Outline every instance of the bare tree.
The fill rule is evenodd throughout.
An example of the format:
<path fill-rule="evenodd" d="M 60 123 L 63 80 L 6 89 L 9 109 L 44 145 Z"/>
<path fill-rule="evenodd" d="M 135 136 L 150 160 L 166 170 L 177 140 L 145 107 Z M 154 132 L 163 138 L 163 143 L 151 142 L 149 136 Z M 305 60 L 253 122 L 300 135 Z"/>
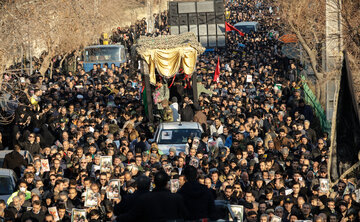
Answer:
<path fill-rule="evenodd" d="M 325 42 L 325 32 L 326 8 L 327 0 L 278 0 L 276 3 L 280 10 L 279 15 L 284 25 L 284 31 L 295 33 L 301 45 L 305 52 L 313 70 L 317 80 L 316 94 L 320 101 L 324 94 L 322 91 L 324 83 L 331 78 L 334 73 L 326 72 L 321 67 L 320 61 L 322 56 L 320 51 Z M 344 45 L 344 49 L 348 51 L 350 58 L 354 58 L 353 61 L 360 61 L 360 14 L 359 16 L 360 5 L 360 1 L 344 0 L 332 1 L 335 7 L 339 7 L 341 10 L 341 23 L 343 28 L 342 37 L 342 41 Z"/>
<path fill-rule="evenodd" d="M 324 71 L 319 63 L 320 59 L 322 46 L 325 41 L 325 0 L 279 0 L 275 2 L 279 9 L 279 15 L 283 24 L 283 31 L 286 33 L 295 33 L 300 44 L 305 52 L 305 58 L 310 64 L 316 78 L 316 83 L 315 92 L 320 102 L 324 104 L 325 91 L 323 87 L 329 77 Z"/>
<path fill-rule="evenodd" d="M 2 43 L 0 47 L 5 52 L 5 58 L 10 58 L 22 56 L 15 52 L 26 43 L 29 43 L 35 56 L 39 57 L 44 54 L 39 72 L 44 75 L 51 63 L 51 59 L 58 55 L 63 55 L 70 54 L 84 46 L 89 44 L 96 43 L 102 32 L 112 31 L 111 29 L 118 26 L 131 18 L 132 9 L 143 6 L 143 3 L 133 0 L 126 1 L 104 0 L 101 1 L 97 0 L 90 1 L 86 0 L 79 0 L 75 1 L 69 0 L 62 0 L 61 2 L 54 0 L 49 0 L 45 1 L 35 0 L 30 1 L 24 0 L 4 2 L 0 12 L 2 18 L 0 22 L 0 39 Z"/>

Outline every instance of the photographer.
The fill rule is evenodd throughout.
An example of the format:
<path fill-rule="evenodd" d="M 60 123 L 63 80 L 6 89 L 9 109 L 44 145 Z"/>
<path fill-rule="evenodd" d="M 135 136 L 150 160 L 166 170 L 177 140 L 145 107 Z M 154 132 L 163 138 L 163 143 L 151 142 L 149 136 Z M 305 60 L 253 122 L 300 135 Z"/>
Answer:
<path fill-rule="evenodd" d="M 193 120 L 194 116 L 194 105 L 192 99 L 191 101 L 187 95 L 186 97 L 185 95 L 184 100 L 180 114 L 181 114 L 181 121 L 188 122 Z"/>

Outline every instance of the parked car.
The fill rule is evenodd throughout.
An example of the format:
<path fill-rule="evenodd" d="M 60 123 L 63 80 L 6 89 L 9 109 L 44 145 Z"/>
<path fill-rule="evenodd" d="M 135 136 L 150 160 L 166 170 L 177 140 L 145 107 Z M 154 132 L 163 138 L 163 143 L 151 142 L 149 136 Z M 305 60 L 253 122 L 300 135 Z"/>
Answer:
<path fill-rule="evenodd" d="M 0 199 L 7 201 L 7 200 L 15 190 L 17 181 L 17 177 L 14 171 L 10 169 L 0 168 Z"/>
<path fill-rule="evenodd" d="M 159 150 L 161 150 L 164 154 L 168 154 L 171 147 L 175 147 L 177 152 L 177 153 L 185 151 L 185 146 L 189 137 L 200 137 L 203 131 L 203 130 L 200 124 L 196 122 L 164 122 L 159 125 L 154 135 L 154 138 L 149 141 L 152 142 L 157 142 Z"/>
<path fill-rule="evenodd" d="M 216 218 L 215 220 L 211 220 L 208 222 L 213 222 L 211 221 L 218 222 L 225 222 L 229 221 L 238 222 L 243 221 L 242 218 L 244 214 L 243 207 L 242 207 L 238 205 L 230 205 L 230 203 L 228 201 L 224 200 L 215 200 L 215 214 Z M 241 212 L 234 212 L 233 208 L 234 209 L 238 208 L 243 209 L 239 211 Z"/>

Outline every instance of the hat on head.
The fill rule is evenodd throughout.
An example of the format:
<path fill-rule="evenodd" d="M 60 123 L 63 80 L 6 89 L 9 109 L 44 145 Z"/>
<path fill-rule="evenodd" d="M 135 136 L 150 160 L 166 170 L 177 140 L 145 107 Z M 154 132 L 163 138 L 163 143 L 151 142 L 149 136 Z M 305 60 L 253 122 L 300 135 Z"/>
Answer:
<path fill-rule="evenodd" d="M 282 147 L 281 152 L 283 155 L 288 154 L 289 154 L 289 150 L 287 148 L 283 148 Z"/>
<path fill-rule="evenodd" d="M 221 158 L 226 156 L 227 149 L 225 147 L 222 147 L 221 149 L 220 147 L 219 156 Z"/>
<path fill-rule="evenodd" d="M 285 204 L 288 203 L 294 203 L 293 199 L 291 197 L 287 197 L 284 202 Z"/>
<path fill-rule="evenodd" d="M 35 188 L 31 190 L 31 193 L 38 195 L 37 196 L 41 197 L 41 194 L 39 189 L 37 188 Z"/>
<path fill-rule="evenodd" d="M 266 210 L 266 214 L 273 213 L 274 213 L 274 209 L 273 208 L 269 208 L 267 209 Z"/>
<path fill-rule="evenodd" d="M 172 97 L 171 102 L 174 103 L 178 102 L 178 101 L 177 97 L 173 96 L 175 97 Z"/>
<path fill-rule="evenodd" d="M 119 166 L 121 168 L 125 168 L 124 164 L 122 163 L 120 163 Z"/>
<path fill-rule="evenodd" d="M 263 181 L 262 177 L 259 175 L 258 174 L 255 178 L 255 182 L 258 181 Z"/>
<path fill-rule="evenodd" d="M 155 154 L 154 153 L 150 154 L 150 157 L 156 158 L 159 157 Z"/>
<path fill-rule="evenodd" d="M 169 152 L 172 152 L 176 154 L 176 148 L 174 147 L 170 147 Z"/>
<path fill-rule="evenodd" d="M 260 138 L 259 137 L 256 141 L 258 144 L 259 142 L 263 143 L 263 140 Z"/>

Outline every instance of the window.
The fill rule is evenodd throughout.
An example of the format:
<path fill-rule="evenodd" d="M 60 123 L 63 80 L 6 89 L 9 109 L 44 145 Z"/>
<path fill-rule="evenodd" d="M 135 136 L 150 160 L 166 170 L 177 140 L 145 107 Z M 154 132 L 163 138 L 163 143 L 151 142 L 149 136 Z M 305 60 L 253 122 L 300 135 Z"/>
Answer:
<path fill-rule="evenodd" d="M 12 180 L 9 176 L 0 176 L 0 184 L 7 184 L 7 186 L 0 186 L 0 195 L 8 195 L 13 193 L 14 191 L 14 184 Z"/>
<path fill-rule="evenodd" d="M 115 61 L 119 61 L 120 59 L 120 47 L 99 47 L 95 48 L 89 48 L 85 49 L 85 61 L 88 62 L 98 62 Z"/>
<path fill-rule="evenodd" d="M 164 129 L 160 132 L 159 136 L 159 140 L 158 144 L 183 144 L 187 143 L 188 136 L 189 137 L 200 137 L 201 135 L 201 130 L 197 129 Z"/>

